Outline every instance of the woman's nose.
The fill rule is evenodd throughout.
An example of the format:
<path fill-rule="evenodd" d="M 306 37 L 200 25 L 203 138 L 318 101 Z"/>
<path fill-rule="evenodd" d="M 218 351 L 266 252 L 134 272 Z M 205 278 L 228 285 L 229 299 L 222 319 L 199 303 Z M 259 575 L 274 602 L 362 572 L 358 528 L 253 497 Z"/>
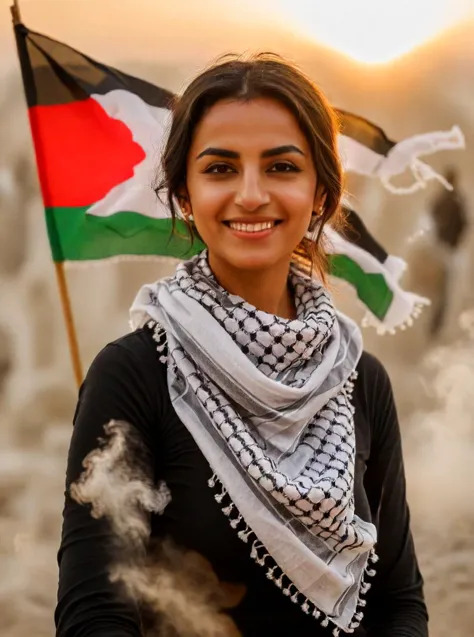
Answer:
<path fill-rule="evenodd" d="M 260 175 L 252 172 L 243 175 L 236 193 L 235 200 L 236 205 L 251 212 L 270 202 L 270 196 L 263 183 Z"/>

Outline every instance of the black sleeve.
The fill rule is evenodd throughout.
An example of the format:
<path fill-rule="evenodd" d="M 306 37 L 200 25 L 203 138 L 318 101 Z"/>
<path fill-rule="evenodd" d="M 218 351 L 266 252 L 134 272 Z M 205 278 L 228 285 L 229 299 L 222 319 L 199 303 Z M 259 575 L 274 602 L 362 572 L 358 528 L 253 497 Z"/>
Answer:
<path fill-rule="evenodd" d="M 147 352 L 140 358 L 140 353 L 116 343 L 108 345 L 95 359 L 80 390 L 74 421 L 74 426 L 68 458 L 61 544 L 58 555 L 59 571 L 58 601 L 55 613 L 56 637 L 140 637 L 141 631 L 138 609 L 123 597 L 108 576 L 111 546 L 111 535 L 107 521 L 103 519 L 98 520 L 91 517 L 89 507 L 77 504 L 69 495 L 70 484 L 77 480 L 83 470 L 82 463 L 87 454 L 98 446 L 98 439 L 104 436 L 103 426 L 112 419 L 126 421 L 135 428 L 151 458 L 153 458 L 150 436 L 151 423 L 156 421 L 157 393 L 150 389 L 150 376 L 156 380 L 156 367 L 147 375 Z"/>
<path fill-rule="evenodd" d="M 368 595 L 364 624 L 369 637 L 428 637 L 428 617 L 423 595 L 423 582 L 418 565 L 411 531 L 409 510 L 406 499 L 406 485 L 399 424 L 390 381 L 384 367 L 371 356 L 370 380 L 367 389 L 372 435 L 371 448 L 364 483 L 372 510 L 377 512 L 378 539 L 376 549 L 380 561 L 375 565 L 376 575 L 368 580 L 372 585 Z"/>

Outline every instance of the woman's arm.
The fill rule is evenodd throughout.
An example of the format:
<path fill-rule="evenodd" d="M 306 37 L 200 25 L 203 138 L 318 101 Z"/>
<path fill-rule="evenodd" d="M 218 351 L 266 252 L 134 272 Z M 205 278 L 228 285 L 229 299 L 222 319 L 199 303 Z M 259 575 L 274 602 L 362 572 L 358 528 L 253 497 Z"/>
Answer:
<path fill-rule="evenodd" d="M 152 446 L 150 437 L 151 423 L 156 423 L 156 362 L 136 335 L 131 335 L 118 342 L 107 346 L 95 359 L 81 388 L 74 420 L 74 427 L 68 458 L 61 544 L 58 556 L 59 568 L 58 601 L 55 614 L 57 637 L 140 637 L 141 625 L 138 610 L 132 602 L 125 599 L 116 586 L 110 582 L 108 572 L 110 563 L 111 535 L 107 520 L 91 518 L 90 508 L 76 503 L 69 495 L 70 485 L 78 479 L 83 470 L 82 461 L 96 447 L 98 439 L 104 435 L 103 426 L 112 419 L 126 421 L 134 427 L 152 457 Z M 145 350 L 136 352 L 130 344 Z M 150 378 L 155 382 L 154 396 Z"/>
<path fill-rule="evenodd" d="M 371 422 L 372 438 L 370 455 L 364 480 L 364 484 L 372 510 L 377 512 L 378 539 L 376 549 L 380 561 L 375 565 L 376 575 L 370 582 L 372 586 L 367 597 L 366 617 L 364 623 L 368 637 L 428 637 L 428 617 L 423 595 L 423 581 L 418 566 L 410 525 L 410 517 L 406 497 L 406 486 L 399 424 L 390 381 L 386 371 L 378 361 L 371 357 L 369 406 Z"/>

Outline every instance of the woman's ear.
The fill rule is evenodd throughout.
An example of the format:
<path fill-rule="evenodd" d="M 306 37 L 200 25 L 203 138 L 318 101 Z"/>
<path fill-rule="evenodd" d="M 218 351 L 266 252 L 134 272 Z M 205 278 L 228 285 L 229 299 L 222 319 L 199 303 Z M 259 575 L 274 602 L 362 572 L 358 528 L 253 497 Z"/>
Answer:
<path fill-rule="evenodd" d="M 177 198 L 181 211 L 184 216 L 187 216 L 191 214 L 191 208 L 189 199 L 187 191 L 184 187 L 178 190 Z"/>
<path fill-rule="evenodd" d="M 314 201 L 314 208 L 315 213 L 319 216 L 319 215 L 323 214 L 326 203 L 327 194 L 326 193 L 323 186 L 317 188 L 316 195 Z"/>

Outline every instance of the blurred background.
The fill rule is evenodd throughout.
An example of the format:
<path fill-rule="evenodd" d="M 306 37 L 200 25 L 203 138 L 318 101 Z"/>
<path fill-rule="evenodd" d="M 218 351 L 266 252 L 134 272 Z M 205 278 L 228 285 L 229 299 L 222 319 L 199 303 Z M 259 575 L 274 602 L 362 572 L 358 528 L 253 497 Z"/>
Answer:
<path fill-rule="evenodd" d="M 433 300 L 411 329 L 384 338 L 367 328 L 365 346 L 382 360 L 391 374 L 401 421 L 413 528 L 426 586 L 432 637 L 467 637 L 474 626 L 474 461 L 474 232 L 474 5 L 472 0 L 271 0 L 218 2 L 214 0 L 121 0 L 21 0 L 22 18 L 28 27 L 62 41 L 99 60 L 178 92 L 200 68 L 221 53 L 272 49 L 298 63 L 326 93 L 334 105 L 373 120 L 394 140 L 459 125 L 466 138 L 466 150 L 439 153 L 427 160 L 441 173 L 451 169 L 456 190 L 448 197 L 437 184 L 409 196 L 392 196 L 375 180 L 350 177 L 348 187 L 366 224 L 389 252 L 407 259 L 409 266 L 402 285 Z M 0 0 L 0 573 L 0 634 L 10 637 L 45 637 L 53 634 L 52 616 L 57 583 L 56 552 L 59 540 L 66 456 L 77 393 L 47 238 L 7 0 Z M 101 347 L 128 330 L 128 309 L 139 286 L 172 270 L 171 263 L 125 261 L 66 270 L 85 369 Z M 350 289 L 333 288 L 338 306 L 358 320 L 363 314 Z"/>

